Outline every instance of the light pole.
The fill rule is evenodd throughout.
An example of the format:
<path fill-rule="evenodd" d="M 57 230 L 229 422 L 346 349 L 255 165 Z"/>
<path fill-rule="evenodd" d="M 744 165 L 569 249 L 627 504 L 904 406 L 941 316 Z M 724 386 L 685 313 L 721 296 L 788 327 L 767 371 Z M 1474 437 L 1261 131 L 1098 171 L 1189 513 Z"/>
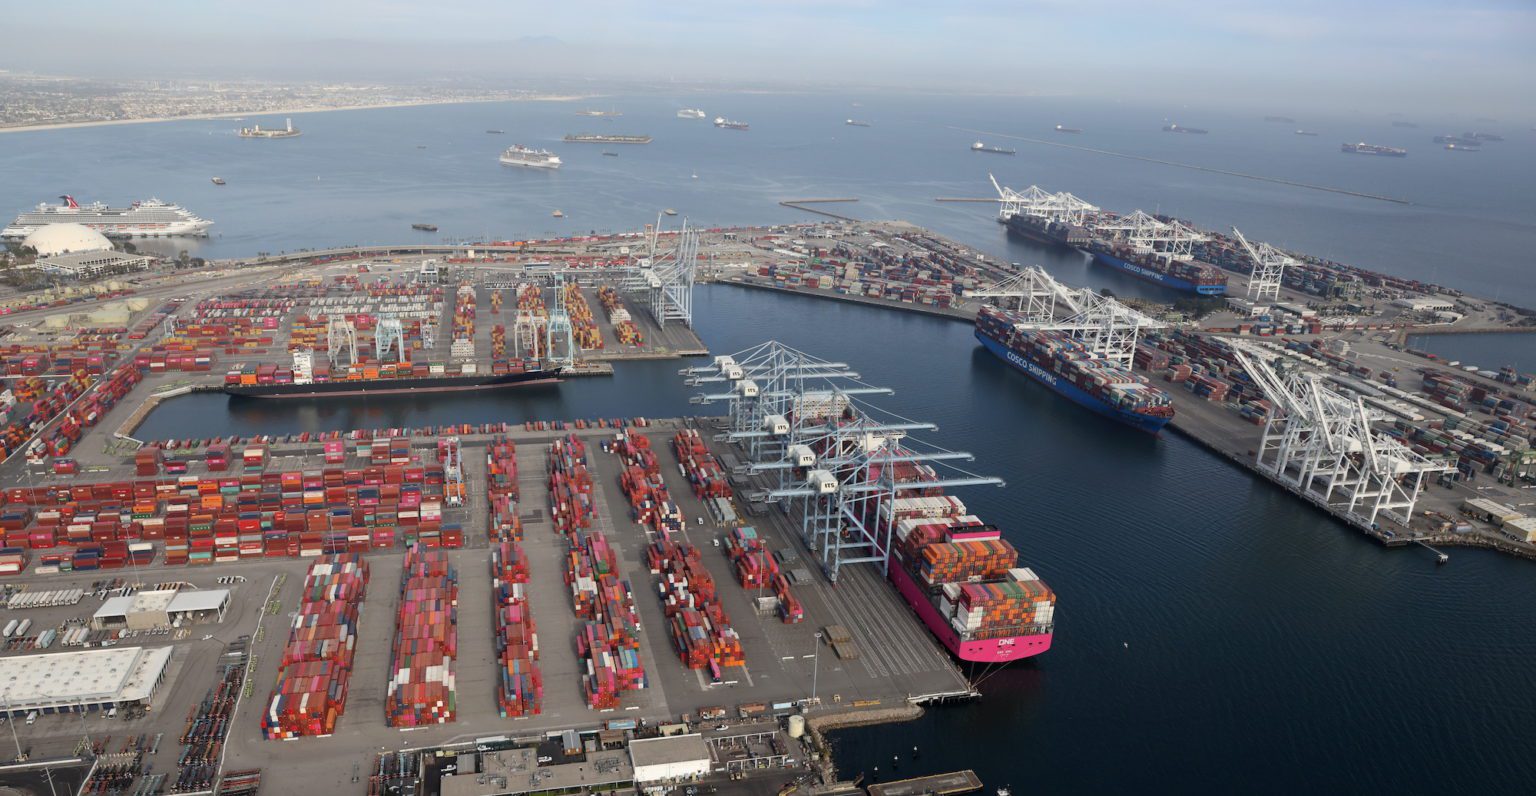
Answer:
<path fill-rule="evenodd" d="M 14 726 L 15 717 L 12 713 L 9 697 L 10 692 L 8 688 L 3 696 L 6 716 L 6 721 L 10 729 L 16 749 L 16 761 L 21 763 L 22 751 L 17 733 Z"/>
<path fill-rule="evenodd" d="M 811 703 L 815 705 L 819 704 L 817 693 L 819 674 L 819 648 L 823 635 L 821 631 L 817 631 L 814 635 L 815 641 L 815 647 L 813 651 L 813 687 Z"/>

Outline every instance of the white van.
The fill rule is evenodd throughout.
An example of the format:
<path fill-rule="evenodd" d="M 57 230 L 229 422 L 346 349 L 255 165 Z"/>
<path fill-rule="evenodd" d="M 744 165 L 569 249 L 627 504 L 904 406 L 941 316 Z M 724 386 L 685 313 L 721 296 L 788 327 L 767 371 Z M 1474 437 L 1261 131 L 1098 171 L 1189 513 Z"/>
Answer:
<path fill-rule="evenodd" d="M 39 715 L 38 711 L 34 710 L 28 713 L 26 721 L 27 726 L 33 725 L 37 719 Z"/>

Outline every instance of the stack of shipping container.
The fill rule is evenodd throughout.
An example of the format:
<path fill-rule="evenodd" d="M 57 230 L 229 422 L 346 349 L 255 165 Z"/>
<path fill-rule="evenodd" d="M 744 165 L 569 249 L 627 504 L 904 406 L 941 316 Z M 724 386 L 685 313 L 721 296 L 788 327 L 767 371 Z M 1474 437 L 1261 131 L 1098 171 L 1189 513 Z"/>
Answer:
<path fill-rule="evenodd" d="M 521 545 L 524 530 L 516 513 L 519 498 L 515 444 L 507 437 L 499 435 L 490 439 L 487 454 L 489 516 L 488 521 L 491 555 L 492 593 L 498 667 L 497 701 L 500 715 L 505 718 L 535 715 L 542 710 L 543 678 L 537 663 L 539 651 L 536 627 L 526 593 L 529 576 L 528 562 Z"/>
<path fill-rule="evenodd" d="M 640 625 L 629 582 L 621 577 L 616 556 L 603 534 L 589 531 L 593 513 L 592 482 L 584 443 L 573 434 L 551 444 L 548 460 L 550 500 L 557 530 L 566 536 L 568 547 L 565 580 L 572 593 L 573 609 L 582 621 L 578 629 L 577 648 L 584 661 L 583 691 L 592 709 L 610 709 L 620 707 L 620 693 L 648 686 L 639 654 Z"/>
<path fill-rule="evenodd" d="M 703 563 L 699 550 L 693 545 L 664 539 L 652 543 L 647 550 L 648 564 L 653 575 L 659 576 L 657 590 L 668 624 L 674 648 L 684 666 L 691 669 L 709 669 L 712 680 L 719 681 L 723 668 L 744 665 L 744 654 L 740 638 L 719 601 L 714 581 Z"/>
<path fill-rule="evenodd" d="M 355 649 L 358 613 L 366 592 L 369 571 L 365 560 L 352 553 L 324 557 L 312 565 L 305 579 L 299 605 L 279 667 L 277 683 L 260 723 L 265 738 L 275 739 L 331 735 L 345 708 Z"/>
<path fill-rule="evenodd" d="M 452 722 L 456 717 L 455 662 L 457 655 L 457 572 L 445 552 L 413 545 L 405 557 L 401 582 L 392 655 L 392 663 L 385 704 L 386 720 L 390 727 L 411 727 Z"/>
<path fill-rule="evenodd" d="M 619 483 L 630 503 L 633 520 L 665 537 L 682 530 L 684 520 L 680 507 L 672 500 L 660 470 L 660 461 L 651 448 L 649 438 L 632 429 L 627 429 L 615 438 L 611 449 L 621 458 L 624 469 Z"/>

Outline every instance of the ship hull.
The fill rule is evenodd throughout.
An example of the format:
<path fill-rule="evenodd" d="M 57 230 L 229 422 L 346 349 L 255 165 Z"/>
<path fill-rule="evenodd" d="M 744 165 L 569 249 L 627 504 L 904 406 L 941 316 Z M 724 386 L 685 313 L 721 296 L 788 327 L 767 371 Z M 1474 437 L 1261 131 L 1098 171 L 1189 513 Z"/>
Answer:
<path fill-rule="evenodd" d="M 1112 406 L 1096 396 L 1078 387 L 1067 379 L 1051 372 L 1009 348 L 999 341 L 988 336 L 978 329 L 975 334 L 977 339 L 991 353 L 1023 373 L 1067 399 L 1096 413 L 1141 431 L 1157 435 L 1171 418 L 1138 413 Z"/>
<path fill-rule="evenodd" d="M 0 238 L 23 238 L 44 226 L 54 223 L 73 223 L 88 227 L 109 238 L 166 237 L 205 237 L 212 222 L 174 222 L 165 224 L 143 225 L 132 223 L 97 222 L 77 220 L 64 216 L 41 223 L 17 223 L 0 230 Z"/>
<path fill-rule="evenodd" d="M 960 660 L 984 663 L 1003 663 L 1019 660 L 1041 654 L 1049 649 L 1053 636 L 1051 632 L 1002 637 L 1002 638 L 966 641 L 952 628 L 903 566 L 893 559 L 889 567 L 889 578 L 903 598 L 919 617 L 938 641 Z"/>
<path fill-rule="evenodd" d="M 1067 227 L 1061 227 L 1063 234 L 1059 236 L 1054 234 L 1054 230 L 1044 229 L 1017 217 L 1012 217 L 1003 222 L 1009 233 L 1042 244 L 1064 248 L 1076 248 L 1075 244 L 1066 238 Z"/>
<path fill-rule="evenodd" d="M 1226 294 L 1226 284 L 1200 285 L 1193 282 L 1132 263 L 1108 253 L 1096 250 L 1091 252 L 1095 261 L 1149 282 L 1173 289 L 1198 295 L 1211 296 L 1221 296 Z"/>
<path fill-rule="evenodd" d="M 542 370 L 479 376 L 440 376 L 293 384 L 225 385 L 222 391 L 232 397 L 258 399 L 283 398 L 325 398 L 364 395 L 381 395 L 428 392 L 452 392 L 493 389 L 558 381 L 559 369 Z"/>
<path fill-rule="evenodd" d="M 557 161 L 553 162 L 530 162 L 504 159 L 499 159 L 500 163 L 505 166 L 552 170 L 560 168 L 561 163 Z"/>

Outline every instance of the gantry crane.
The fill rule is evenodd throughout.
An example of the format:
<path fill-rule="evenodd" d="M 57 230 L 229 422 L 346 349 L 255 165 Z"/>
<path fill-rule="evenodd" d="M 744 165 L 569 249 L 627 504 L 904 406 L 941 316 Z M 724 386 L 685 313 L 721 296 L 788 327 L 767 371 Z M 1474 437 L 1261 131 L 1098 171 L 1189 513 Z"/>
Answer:
<path fill-rule="evenodd" d="M 1166 324 L 1118 301 L 1088 288 L 1068 288 L 1036 264 L 986 289 L 967 292 L 967 299 L 1013 299 L 1012 306 L 1003 306 L 1014 314 L 1015 324 L 1033 329 L 1063 331 L 1083 343 L 1087 350 L 1126 369 L 1131 369 L 1136 345 L 1142 330 L 1164 328 Z"/>
<path fill-rule="evenodd" d="M 1248 295 L 1251 300 L 1278 300 L 1285 267 L 1296 265 L 1295 260 L 1282 252 L 1263 242 L 1254 245 L 1234 226 L 1232 232 L 1250 257 L 1254 264 L 1248 287 Z"/>

